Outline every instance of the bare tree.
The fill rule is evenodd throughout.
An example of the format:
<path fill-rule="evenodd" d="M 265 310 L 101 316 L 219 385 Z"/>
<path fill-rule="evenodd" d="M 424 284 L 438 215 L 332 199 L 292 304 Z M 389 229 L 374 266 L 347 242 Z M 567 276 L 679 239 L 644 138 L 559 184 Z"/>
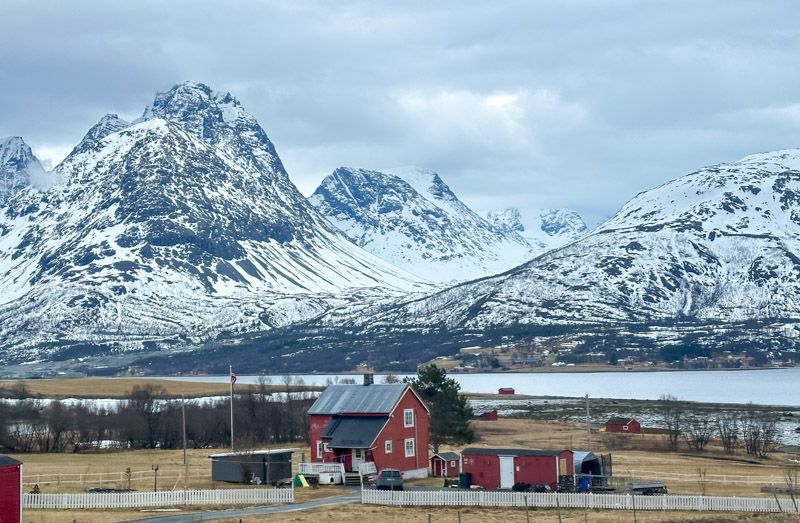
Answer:
<path fill-rule="evenodd" d="M 778 434 L 776 421 L 772 417 L 758 412 L 751 406 L 745 414 L 742 421 L 742 437 L 746 453 L 755 456 L 763 458 L 775 449 Z"/>
<path fill-rule="evenodd" d="M 716 429 L 714 421 L 709 418 L 692 417 L 686 420 L 684 424 L 685 429 L 683 434 L 688 446 L 692 449 L 702 453 L 714 434 Z"/>
<path fill-rule="evenodd" d="M 682 432 L 684 422 L 684 418 L 682 405 L 678 402 L 677 398 L 671 395 L 661 395 L 660 400 L 661 414 L 663 426 L 667 432 L 669 447 L 672 450 L 677 450 L 680 436 Z"/>
<path fill-rule="evenodd" d="M 738 447 L 739 443 L 739 424 L 738 415 L 731 413 L 726 413 L 717 417 L 717 432 L 720 438 L 723 449 L 726 454 L 733 455 Z"/>

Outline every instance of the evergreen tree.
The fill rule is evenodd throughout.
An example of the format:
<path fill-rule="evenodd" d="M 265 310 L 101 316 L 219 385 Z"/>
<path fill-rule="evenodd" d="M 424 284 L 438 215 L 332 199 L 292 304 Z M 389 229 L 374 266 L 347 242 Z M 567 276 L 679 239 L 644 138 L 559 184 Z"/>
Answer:
<path fill-rule="evenodd" d="M 467 403 L 467 399 L 459 394 L 460 386 L 454 379 L 448 378 L 445 370 L 432 364 L 419 369 L 417 378 L 406 379 L 425 402 L 430 410 L 430 443 L 435 453 L 439 451 L 439 447 L 443 444 L 457 445 L 474 442 L 474 434 L 468 423 L 473 416 L 473 412 Z"/>

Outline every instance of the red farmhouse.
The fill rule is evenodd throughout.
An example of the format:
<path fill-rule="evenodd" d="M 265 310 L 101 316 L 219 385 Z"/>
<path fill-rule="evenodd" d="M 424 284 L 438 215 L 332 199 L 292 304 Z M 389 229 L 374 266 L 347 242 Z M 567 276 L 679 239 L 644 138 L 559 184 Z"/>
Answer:
<path fill-rule="evenodd" d="M 430 461 L 431 465 L 431 472 L 433 477 L 457 477 L 460 471 L 460 456 L 454 452 L 440 452 L 432 456 Z"/>
<path fill-rule="evenodd" d="M 6 456 L 0 456 L 0 523 L 22 523 L 22 463 Z"/>
<path fill-rule="evenodd" d="M 573 475 L 573 453 L 569 450 L 556 451 L 517 449 L 469 448 L 462 451 L 462 472 L 471 474 L 471 483 L 487 489 L 510 489 L 515 483 L 527 483 L 531 485 L 545 485 L 553 491 L 557 490 L 560 476 Z"/>
<path fill-rule="evenodd" d="M 429 409 L 408 384 L 368 384 L 365 379 L 365 385 L 332 385 L 327 387 L 309 410 L 309 437 L 312 447 L 312 461 L 343 462 L 346 471 L 357 471 L 360 464 L 367 462 L 374 462 L 376 469 L 393 468 L 403 471 L 405 478 L 428 477 Z"/>
<path fill-rule="evenodd" d="M 641 425 L 637 420 L 630 418 L 610 418 L 605 424 L 605 428 L 606 432 L 623 433 L 628 433 L 641 434 Z"/>
<path fill-rule="evenodd" d="M 515 389 L 510 387 L 504 387 L 498 389 L 498 394 L 501 395 L 514 395 L 515 393 Z"/>

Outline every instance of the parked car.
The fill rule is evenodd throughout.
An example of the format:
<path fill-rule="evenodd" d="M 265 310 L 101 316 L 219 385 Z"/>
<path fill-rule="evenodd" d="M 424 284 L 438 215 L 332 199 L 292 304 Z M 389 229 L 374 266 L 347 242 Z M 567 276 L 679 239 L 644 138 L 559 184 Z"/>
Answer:
<path fill-rule="evenodd" d="M 404 486 L 404 481 L 401 472 L 396 469 L 383 469 L 378 474 L 375 480 L 375 485 L 378 490 L 403 490 Z"/>

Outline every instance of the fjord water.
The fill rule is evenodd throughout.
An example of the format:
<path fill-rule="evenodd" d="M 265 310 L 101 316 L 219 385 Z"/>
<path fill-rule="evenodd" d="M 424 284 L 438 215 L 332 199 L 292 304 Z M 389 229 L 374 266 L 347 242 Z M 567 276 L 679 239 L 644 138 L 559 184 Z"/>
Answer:
<path fill-rule="evenodd" d="M 633 399 L 657 399 L 663 395 L 669 394 L 682 400 L 715 403 L 777 405 L 800 407 L 800 368 L 722 371 L 706 370 L 701 371 L 589 372 L 503 373 L 449 374 L 459 382 L 463 391 L 479 393 L 495 393 L 499 387 L 513 387 L 517 393 L 538 396 L 580 397 L 587 395 L 596 398 Z M 292 375 L 295 379 L 300 378 L 307 384 L 323 385 L 330 380 L 353 378 L 360 381 L 360 375 L 313 374 L 309 375 Z M 228 376 L 207 376 L 203 377 L 174 377 L 170 379 L 216 382 L 227 382 Z M 259 376 L 239 376 L 237 383 L 257 383 Z M 284 376 L 269 376 L 272 384 L 283 383 Z M 382 382 L 382 374 L 375 375 L 375 383 Z"/>

